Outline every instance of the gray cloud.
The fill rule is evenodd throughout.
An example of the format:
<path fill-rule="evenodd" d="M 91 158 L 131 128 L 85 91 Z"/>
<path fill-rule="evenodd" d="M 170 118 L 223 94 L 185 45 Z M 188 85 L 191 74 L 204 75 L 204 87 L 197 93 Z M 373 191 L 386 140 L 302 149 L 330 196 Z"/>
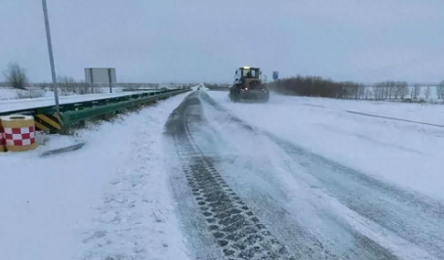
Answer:
<path fill-rule="evenodd" d="M 58 74 L 83 79 L 83 68 L 91 66 L 111 66 L 117 68 L 118 80 L 135 82 L 204 81 L 230 82 L 235 68 L 241 65 L 260 65 L 269 76 L 273 70 L 279 70 L 282 76 L 289 76 L 298 74 L 315 75 L 341 80 L 354 80 L 368 82 L 390 79 L 396 79 L 423 82 L 435 82 L 444 79 L 444 1 L 384 1 L 380 0 L 374 1 L 240 1 L 228 0 L 220 1 L 66 0 L 48 0 Z M 4 68 L 9 61 L 17 61 L 28 69 L 31 81 L 49 81 L 50 77 L 41 4 L 39 0 L 0 0 L 0 68 Z"/>

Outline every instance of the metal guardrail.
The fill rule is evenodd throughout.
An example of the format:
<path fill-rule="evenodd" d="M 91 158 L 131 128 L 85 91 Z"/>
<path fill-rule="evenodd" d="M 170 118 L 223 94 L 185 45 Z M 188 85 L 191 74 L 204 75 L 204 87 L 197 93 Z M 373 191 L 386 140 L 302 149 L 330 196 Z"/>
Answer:
<path fill-rule="evenodd" d="M 61 113 L 69 111 L 77 110 L 90 107 L 99 106 L 119 102 L 137 99 L 148 97 L 156 96 L 158 95 L 173 92 L 178 90 L 176 89 L 168 89 L 168 90 L 140 93 L 135 93 L 131 95 L 120 96 L 116 97 L 100 98 L 96 100 L 82 101 L 78 101 L 66 103 L 60 105 L 60 111 Z M 56 112 L 54 104 L 47 106 L 40 106 L 33 108 L 19 109 L 0 112 L 0 116 L 4 115 L 17 114 L 33 115 L 40 114 L 53 114 Z"/>
<path fill-rule="evenodd" d="M 72 124 L 89 119 L 95 118 L 99 116 L 121 111 L 125 109 L 128 109 L 139 106 L 152 101 L 168 97 L 174 95 L 184 93 L 191 90 L 189 89 L 182 90 L 167 91 L 163 93 L 159 94 L 141 97 L 137 99 L 133 100 L 122 101 L 115 103 L 92 107 L 88 108 L 84 108 L 80 110 L 74 111 L 68 111 L 61 114 L 61 119 L 65 128 L 69 128 Z"/>
<path fill-rule="evenodd" d="M 123 96 L 105 98 L 96 100 L 75 102 L 63 104 L 60 105 L 60 118 L 56 111 L 54 105 L 25 109 L 13 110 L 5 112 L 1 112 L 0 116 L 4 115 L 17 114 L 33 115 L 35 119 L 36 129 L 39 130 L 59 131 L 70 127 L 75 123 L 115 112 L 117 112 L 139 106 L 149 102 L 190 91 L 192 89 L 186 88 L 188 89 L 172 89 L 154 92 L 137 93 Z"/>

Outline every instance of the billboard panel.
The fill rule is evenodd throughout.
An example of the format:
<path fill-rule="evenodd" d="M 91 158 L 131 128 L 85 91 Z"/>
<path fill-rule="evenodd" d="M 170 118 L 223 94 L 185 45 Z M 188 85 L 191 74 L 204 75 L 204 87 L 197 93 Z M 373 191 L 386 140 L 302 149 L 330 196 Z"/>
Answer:
<path fill-rule="evenodd" d="M 116 82 L 116 72 L 115 68 L 85 68 L 85 79 L 86 83 L 93 84 L 115 84 Z"/>
<path fill-rule="evenodd" d="M 273 80 L 278 80 L 279 79 L 279 75 L 278 71 L 274 71 L 273 74 Z"/>

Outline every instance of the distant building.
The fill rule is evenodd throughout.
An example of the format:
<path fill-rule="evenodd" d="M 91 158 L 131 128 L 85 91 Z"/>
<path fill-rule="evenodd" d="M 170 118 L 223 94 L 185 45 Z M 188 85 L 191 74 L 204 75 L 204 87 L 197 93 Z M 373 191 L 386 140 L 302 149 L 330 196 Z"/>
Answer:
<path fill-rule="evenodd" d="M 93 84 L 107 84 L 111 85 L 116 83 L 116 72 L 115 68 L 85 68 L 85 79 L 86 83 Z"/>
<path fill-rule="evenodd" d="M 273 74 L 273 80 L 278 80 L 279 79 L 279 75 L 278 71 L 274 71 Z"/>

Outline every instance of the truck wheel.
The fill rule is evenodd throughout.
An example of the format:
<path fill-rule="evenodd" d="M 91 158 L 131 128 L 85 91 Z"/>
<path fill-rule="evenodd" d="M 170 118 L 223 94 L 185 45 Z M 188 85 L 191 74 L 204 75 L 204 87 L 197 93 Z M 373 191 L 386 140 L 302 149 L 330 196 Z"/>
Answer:
<path fill-rule="evenodd" d="M 229 96 L 231 101 L 234 102 L 235 102 L 235 96 L 234 91 L 230 91 L 230 92 Z"/>
<path fill-rule="evenodd" d="M 236 90 L 235 92 L 234 90 L 233 97 L 233 102 L 239 102 L 240 100 L 240 94 L 238 90 Z"/>
<path fill-rule="evenodd" d="M 229 96 L 231 101 L 234 102 L 238 102 L 240 99 L 239 91 L 235 89 L 236 90 L 230 90 L 230 92 Z"/>

